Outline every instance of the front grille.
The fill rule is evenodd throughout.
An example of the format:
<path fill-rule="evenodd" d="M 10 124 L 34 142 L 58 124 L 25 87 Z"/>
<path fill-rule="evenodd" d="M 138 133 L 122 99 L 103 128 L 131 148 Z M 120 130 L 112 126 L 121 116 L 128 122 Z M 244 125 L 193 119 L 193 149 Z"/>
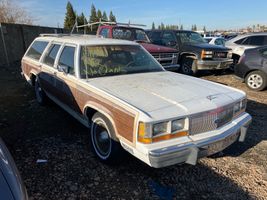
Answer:
<path fill-rule="evenodd" d="M 213 58 L 227 58 L 227 56 L 228 52 L 214 52 Z"/>
<path fill-rule="evenodd" d="M 177 64 L 178 53 L 153 53 L 152 56 L 160 63 L 164 66 L 171 64 Z"/>
<path fill-rule="evenodd" d="M 210 131 L 215 130 L 223 126 L 229 122 L 232 121 L 233 117 L 233 105 L 232 105 L 220 108 L 211 111 L 200 113 L 190 116 L 190 121 L 189 125 L 190 135 L 193 135 Z"/>

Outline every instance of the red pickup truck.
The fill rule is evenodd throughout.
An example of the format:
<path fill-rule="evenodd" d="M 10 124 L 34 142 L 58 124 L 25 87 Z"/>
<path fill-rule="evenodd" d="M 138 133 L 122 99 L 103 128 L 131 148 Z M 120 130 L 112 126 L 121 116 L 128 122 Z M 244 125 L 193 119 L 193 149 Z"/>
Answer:
<path fill-rule="evenodd" d="M 113 25 L 100 25 L 97 31 L 97 35 L 107 38 L 121 39 L 135 41 L 142 45 L 153 57 L 157 59 L 160 64 L 167 70 L 174 71 L 178 71 L 179 67 L 178 62 L 178 52 L 176 49 L 157 45 L 151 43 L 148 37 L 143 29 L 129 26 L 123 26 L 115 24 Z"/>

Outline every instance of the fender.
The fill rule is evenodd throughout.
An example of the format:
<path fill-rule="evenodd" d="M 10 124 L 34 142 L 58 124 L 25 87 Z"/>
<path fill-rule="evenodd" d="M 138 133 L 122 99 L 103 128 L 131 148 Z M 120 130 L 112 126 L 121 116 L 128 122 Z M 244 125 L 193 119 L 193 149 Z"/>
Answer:
<path fill-rule="evenodd" d="M 112 113 L 106 108 L 100 104 L 92 101 L 90 101 L 86 103 L 83 109 L 83 114 L 87 120 L 89 120 L 87 116 L 86 115 L 87 109 L 90 108 L 91 108 L 97 111 L 102 114 L 109 119 L 109 120 L 113 126 L 115 134 L 111 137 L 117 141 L 119 141 L 118 139 L 120 136 L 118 134 L 117 128 L 115 122 L 114 122 Z"/>
<path fill-rule="evenodd" d="M 186 54 L 187 55 L 189 55 L 189 57 L 194 59 L 198 59 L 198 55 L 196 53 L 188 52 L 183 52 L 180 54 L 180 58 Z"/>

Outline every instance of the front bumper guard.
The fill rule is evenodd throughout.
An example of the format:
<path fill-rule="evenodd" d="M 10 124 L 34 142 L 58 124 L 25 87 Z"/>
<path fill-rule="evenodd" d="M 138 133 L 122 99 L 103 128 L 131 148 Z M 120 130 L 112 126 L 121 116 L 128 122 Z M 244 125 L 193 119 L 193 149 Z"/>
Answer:
<path fill-rule="evenodd" d="M 233 60 L 231 59 L 225 59 L 223 60 L 201 60 L 197 61 L 197 70 L 210 70 L 225 69 L 229 68 L 232 63 L 233 65 Z"/>

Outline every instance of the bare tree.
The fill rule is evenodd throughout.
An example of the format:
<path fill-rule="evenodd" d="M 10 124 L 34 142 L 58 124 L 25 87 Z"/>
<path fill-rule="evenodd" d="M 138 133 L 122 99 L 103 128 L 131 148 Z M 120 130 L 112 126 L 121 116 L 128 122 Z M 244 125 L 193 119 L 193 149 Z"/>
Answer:
<path fill-rule="evenodd" d="M 13 0 L 0 0 L 0 22 L 9 23 L 15 23 L 28 24 L 32 24 L 33 22 L 32 18 L 31 17 L 28 12 L 15 1 Z"/>

